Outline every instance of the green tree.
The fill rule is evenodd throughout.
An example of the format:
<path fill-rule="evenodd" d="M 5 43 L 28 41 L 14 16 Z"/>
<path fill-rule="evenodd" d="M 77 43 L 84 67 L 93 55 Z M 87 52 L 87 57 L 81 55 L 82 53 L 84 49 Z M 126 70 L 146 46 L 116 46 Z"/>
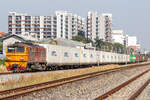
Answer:
<path fill-rule="evenodd" d="M 72 40 L 80 42 L 86 43 L 86 38 L 85 37 L 81 35 L 76 35 L 78 36 L 74 36 L 72 39 Z"/>
<path fill-rule="evenodd" d="M 119 43 L 114 43 L 113 50 L 114 52 L 119 53 L 123 53 L 121 54 L 125 53 L 126 49 L 125 46 Z"/>
<path fill-rule="evenodd" d="M 93 41 L 90 39 L 85 38 L 83 35 L 78 35 L 73 37 L 72 36 L 72 40 L 84 43 L 92 43 L 93 46 Z"/>
<path fill-rule="evenodd" d="M 130 54 L 132 55 L 134 51 L 134 49 L 132 48 L 130 48 L 129 51 Z"/>
<path fill-rule="evenodd" d="M 96 38 L 95 41 L 94 46 L 95 46 L 97 50 L 103 50 L 103 48 L 105 44 L 105 42 L 101 39 Z"/>
<path fill-rule="evenodd" d="M 59 44 L 57 42 L 57 41 L 52 39 L 50 42 L 50 44 L 55 45 Z"/>

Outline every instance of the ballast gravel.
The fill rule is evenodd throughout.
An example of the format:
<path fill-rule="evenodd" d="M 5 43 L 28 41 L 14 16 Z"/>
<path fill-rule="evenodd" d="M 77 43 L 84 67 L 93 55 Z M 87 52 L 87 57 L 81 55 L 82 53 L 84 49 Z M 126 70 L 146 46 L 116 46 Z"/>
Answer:
<path fill-rule="evenodd" d="M 57 87 L 44 90 L 32 93 L 31 93 L 28 95 L 21 97 L 17 98 L 17 100 L 93 100 L 97 97 L 108 91 L 124 82 L 141 73 L 148 69 L 150 69 L 150 65 L 147 66 L 139 67 L 128 69 L 123 70 L 102 75 L 87 79 L 78 81 L 76 82 L 70 83 L 60 86 Z M 135 85 L 139 82 L 135 82 L 134 85 Z M 123 99 L 118 99 L 121 100 Z"/>

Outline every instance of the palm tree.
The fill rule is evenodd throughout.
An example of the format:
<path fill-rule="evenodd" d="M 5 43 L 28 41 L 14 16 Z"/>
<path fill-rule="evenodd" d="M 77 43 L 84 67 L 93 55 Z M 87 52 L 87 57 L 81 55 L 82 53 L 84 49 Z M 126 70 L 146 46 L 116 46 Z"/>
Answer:
<path fill-rule="evenodd" d="M 105 44 L 103 40 L 101 39 L 96 38 L 95 41 L 95 45 L 94 43 L 95 47 L 99 50 L 102 50 L 102 48 Z"/>

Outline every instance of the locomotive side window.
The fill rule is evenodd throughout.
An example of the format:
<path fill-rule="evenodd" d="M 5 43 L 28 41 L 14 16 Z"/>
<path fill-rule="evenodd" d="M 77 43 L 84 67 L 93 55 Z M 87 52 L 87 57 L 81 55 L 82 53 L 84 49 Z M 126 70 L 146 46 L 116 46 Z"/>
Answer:
<path fill-rule="evenodd" d="M 64 55 L 64 57 L 69 57 L 68 52 L 65 52 Z"/>
<path fill-rule="evenodd" d="M 16 52 L 20 52 L 20 53 L 24 52 L 24 47 L 16 47 Z"/>
<path fill-rule="evenodd" d="M 56 51 L 52 51 L 51 55 L 53 56 L 57 56 Z"/>
<path fill-rule="evenodd" d="M 15 47 L 9 46 L 8 47 L 8 52 L 10 53 L 15 52 Z"/>

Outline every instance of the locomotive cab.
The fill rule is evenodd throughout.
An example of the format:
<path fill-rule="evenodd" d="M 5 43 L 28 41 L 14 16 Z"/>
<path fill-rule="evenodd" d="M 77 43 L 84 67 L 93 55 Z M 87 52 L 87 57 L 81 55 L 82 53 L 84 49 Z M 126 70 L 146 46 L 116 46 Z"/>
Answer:
<path fill-rule="evenodd" d="M 7 47 L 6 56 L 6 60 L 5 64 L 7 68 L 7 70 L 24 70 L 26 68 L 28 57 L 27 47 L 26 46 L 12 45 L 13 46 L 9 46 Z"/>

